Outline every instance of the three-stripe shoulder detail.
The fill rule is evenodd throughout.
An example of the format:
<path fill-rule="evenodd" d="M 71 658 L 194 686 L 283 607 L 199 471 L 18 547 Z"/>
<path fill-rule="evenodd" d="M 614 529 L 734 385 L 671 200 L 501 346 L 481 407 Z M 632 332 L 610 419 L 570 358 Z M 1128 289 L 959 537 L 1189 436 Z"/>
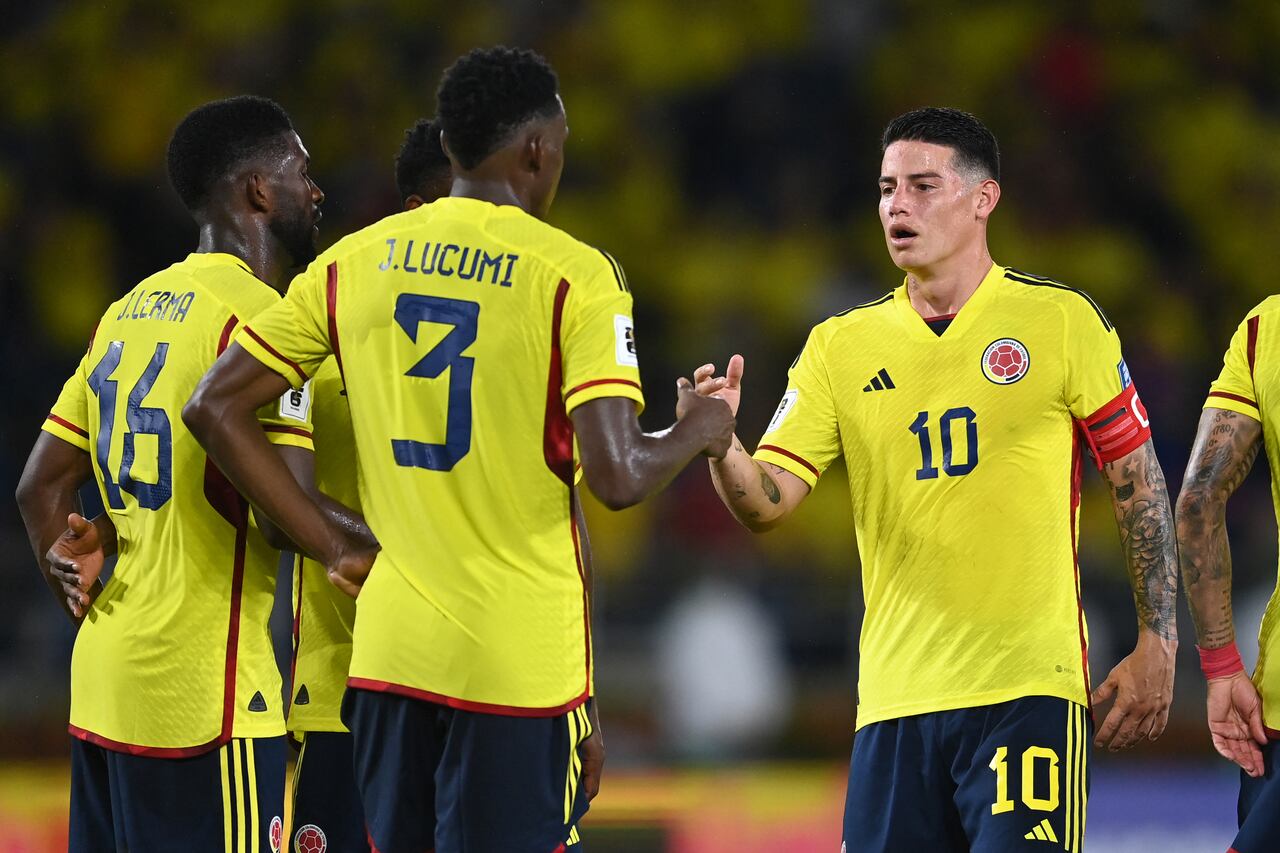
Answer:
<path fill-rule="evenodd" d="M 1007 268 L 1005 274 L 1007 280 L 1030 286 L 1049 287 L 1074 293 L 1084 299 L 1092 308 L 1099 318 L 1105 331 L 1112 332 L 1113 326 L 1099 305 L 1089 294 L 1084 291 L 1041 276 L 1037 276 L 1012 268 Z"/>
<path fill-rule="evenodd" d="M 892 300 L 894 291 L 890 291 L 879 298 L 853 306 L 833 315 L 835 317 L 842 317 L 847 315 L 856 310 L 872 307 L 883 304 Z"/>
<path fill-rule="evenodd" d="M 615 279 L 620 290 L 624 292 L 631 292 L 625 274 L 620 265 L 608 252 L 597 248 L 600 253 L 607 261 L 611 267 L 614 273 Z"/>

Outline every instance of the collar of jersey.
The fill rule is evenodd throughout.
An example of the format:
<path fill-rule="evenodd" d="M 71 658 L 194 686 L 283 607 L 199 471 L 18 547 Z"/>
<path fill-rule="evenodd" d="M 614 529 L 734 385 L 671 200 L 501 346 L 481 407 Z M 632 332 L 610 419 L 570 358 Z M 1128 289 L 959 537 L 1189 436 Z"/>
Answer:
<path fill-rule="evenodd" d="M 202 253 L 198 252 L 189 255 L 185 261 L 205 267 L 231 264 L 239 266 L 246 272 L 253 276 L 253 271 L 243 259 L 227 253 L 213 252 Z"/>
<path fill-rule="evenodd" d="M 943 335 L 937 335 L 911 304 L 907 291 L 907 286 L 905 276 L 902 285 L 895 289 L 893 301 L 909 333 L 922 340 L 951 340 L 962 336 L 975 321 L 982 308 L 993 296 L 998 286 L 998 281 L 1004 277 L 1005 268 L 994 263 L 969 299 L 958 311 Z"/>

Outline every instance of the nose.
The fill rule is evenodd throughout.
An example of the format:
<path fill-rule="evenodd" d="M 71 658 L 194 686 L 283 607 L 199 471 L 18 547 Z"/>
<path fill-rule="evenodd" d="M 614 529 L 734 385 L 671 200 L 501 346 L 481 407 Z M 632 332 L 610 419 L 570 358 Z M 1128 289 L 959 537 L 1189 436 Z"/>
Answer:
<path fill-rule="evenodd" d="M 886 200 L 887 213 L 891 217 L 898 215 L 903 215 L 909 213 L 905 188 L 898 186 Z"/>
<path fill-rule="evenodd" d="M 312 193 L 313 203 L 318 207 L 325 199 L 325 194 L 318 185 L 312 180 Z"/>

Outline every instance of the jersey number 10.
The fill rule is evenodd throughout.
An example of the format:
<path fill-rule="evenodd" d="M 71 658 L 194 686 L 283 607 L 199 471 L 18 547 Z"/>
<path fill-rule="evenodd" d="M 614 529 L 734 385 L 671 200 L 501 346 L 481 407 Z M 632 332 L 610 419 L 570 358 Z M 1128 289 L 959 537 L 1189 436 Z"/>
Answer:
<path fill-rule="evenodd" d="M 963 476 L 971 472 L 978 465 L 978 445 L 976 415 L 968 406 L 947 409 L 939 418 L 937 426 L 941 437 L 942 459 L 942 471 L 949 477 Z M 929 425 L 929 412 L 921 411 L 907 429 L 919 438 L 922 462 L 920 468 L 915 472 L 917 481 L 939 478 L 939 470 L 935 465 Z M 963 455 L 953 452 L 953 432 L 957 421 L 963 421 L 966 446 Z"/>

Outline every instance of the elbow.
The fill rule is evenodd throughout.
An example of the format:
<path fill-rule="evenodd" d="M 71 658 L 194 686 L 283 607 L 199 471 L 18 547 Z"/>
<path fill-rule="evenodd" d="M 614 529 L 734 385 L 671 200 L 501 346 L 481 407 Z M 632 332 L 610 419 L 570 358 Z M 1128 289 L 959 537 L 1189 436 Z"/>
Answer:
<path fill-rule="evenodd" d="M 22 517 L 27 520 L 32 517 L 34 510 L 39 504 L 39 495 L 40 487 L 35 478 L 30 471 L 24 471 L 15 490 L 15 499 Z"/>
<path fill-rule="evenodd" d="M 1225 506 L 1220 502 L 1214 500 L 1210 494 L 1200 489 L 1192 488 L 1184 488 L 1178 496 L 1175 506 L 1175 526 L 1181 529 L 1184 525 L 1196 523 L 1215 511 L 1220 513 L 1225 510 Z"/>
<path fill-rule="evenodd" d="M 585 469 L 584 473 L 592 493 L 606 508 L 612 511 L 620 511 L 640 503 L 646 495 L 638 484 L 638 479 L 622 464 L 614 464 L 604 471 Z"/>
<path fill-rule="evenodd" d="M 202 382 L 182 409 L 181 416 L 184 423 L 201 444 L 205 444 L 207 436 L 211 433 L 216 420 L 214 409 Z"/>

